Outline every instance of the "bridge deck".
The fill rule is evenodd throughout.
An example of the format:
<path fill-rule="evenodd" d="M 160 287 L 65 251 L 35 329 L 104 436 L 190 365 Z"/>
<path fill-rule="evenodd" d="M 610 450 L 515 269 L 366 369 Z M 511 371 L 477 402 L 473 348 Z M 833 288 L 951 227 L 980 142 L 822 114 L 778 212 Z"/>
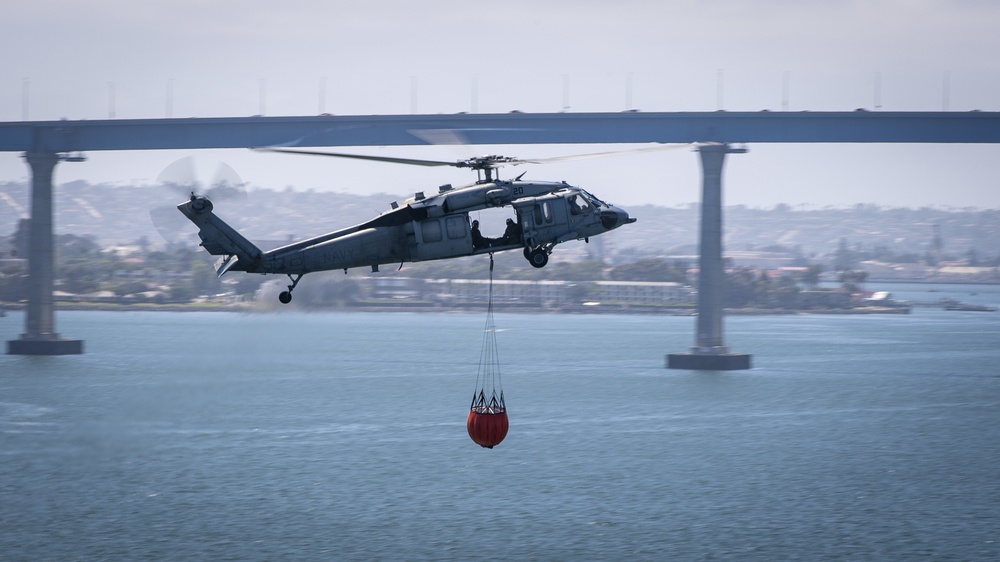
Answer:
<path fill-rule="evenodd" d="M 342 116 L 258 117 L 14 122 L 0 123 L 0 151 L 41 152 L 167 149 L 241 148 L 257 146 L 367 146 L 449 144 L 673 143 L 710 142 L 737 143 L 1000 143 L 1000 112 L 728 112 L 721 112 L 493 114 Z"/>

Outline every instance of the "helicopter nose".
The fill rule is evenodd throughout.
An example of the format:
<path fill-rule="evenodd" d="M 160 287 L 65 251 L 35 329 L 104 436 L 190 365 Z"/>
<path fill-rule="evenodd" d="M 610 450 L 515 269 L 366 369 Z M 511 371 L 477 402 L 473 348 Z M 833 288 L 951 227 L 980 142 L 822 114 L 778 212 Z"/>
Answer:
<path fill-rule="evenodd" d="M 630 224 L 636 222 L 637 219 L 629 217 L 628 212 L 616 207 L 611 207 L 608 209 L 601 211 L 600 218 L 602 226 L 607 230 L 611 230 L 624 224 Z"/>

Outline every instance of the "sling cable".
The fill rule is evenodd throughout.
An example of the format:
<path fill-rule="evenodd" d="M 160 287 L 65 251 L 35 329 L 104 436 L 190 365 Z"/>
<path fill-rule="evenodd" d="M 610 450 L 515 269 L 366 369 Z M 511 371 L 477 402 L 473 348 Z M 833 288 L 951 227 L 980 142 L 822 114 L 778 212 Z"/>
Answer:
<path fill-rule="evenodd" d="M 476 386 L 467 420 L 467 430 L 473 441 L 482 447 L 491 449 L 504 439 L 509 427 L 501 381 L 499 358 L 496 342 L 496 331 L 493 313 L 493 273 L 494 267 L 493 254 L 490 252 L 490 265 L 489 294 L 487 316 Z"/>

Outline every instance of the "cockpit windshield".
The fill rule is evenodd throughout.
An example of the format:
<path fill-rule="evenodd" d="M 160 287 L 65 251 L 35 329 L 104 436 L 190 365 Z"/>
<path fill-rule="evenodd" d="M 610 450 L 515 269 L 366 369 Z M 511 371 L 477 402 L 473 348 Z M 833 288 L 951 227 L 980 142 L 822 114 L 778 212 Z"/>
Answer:
<path fill-rule="evenodd" d="M 584 200 L 588 201 L 592 205 L 598 208 L 604 206 L 609 206 L 605 202 L 593 195 L 586 191 L 581 189 L 580 193 Z"/>
<path fill-rule="evenodd" d="M 571 214 L 576 215 L 583 215 L 598 211 L 609 206 L 601 200 L 583 189 L 575 188 L 567 191 L 561 196 L 567 198 L 569 205 Z"/>

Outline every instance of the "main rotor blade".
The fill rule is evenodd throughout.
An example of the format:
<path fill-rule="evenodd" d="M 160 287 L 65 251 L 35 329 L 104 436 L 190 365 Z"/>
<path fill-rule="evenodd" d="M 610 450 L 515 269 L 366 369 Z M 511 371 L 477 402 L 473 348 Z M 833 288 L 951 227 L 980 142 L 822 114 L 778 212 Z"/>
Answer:
<path fill-rule="evenodd" d="M 638 153 L 685 148 L 693 145 L 661 145 L 624 150 L 531 159 L 525 159 L 493 155 L 480 156 L 458 161 L 441 161 L 379 156 L 302 150 L 272 147 L 250 147 L 254 151 L 285 153 L 334 157 L 433 167 L 446 166 L 484 170 L 511 165 L 517 165 L 529 163 L 538 164 Z"/>
<path fill-rule="evenodd" d="M 669 145 L 661 145 L 617 151 L 612 151 L 561 156 L 542 158 L 520 159 L 519 162 L 530 163 L 546 163 L 587 159 L 629 154 L 688 148 L 692 146 L 691 144 L 685 144 L 677 145 L 671 144 Z"/>
<path fill-rule="evenodd" d="M 438 161 L 366 155 L 312 151 L 262 147 L 258 148 L 250 148 L 255 151 L 266 152 L 272 152 L 296 154 L 349 158 L 365 160 L 432 167 L 437 166 L 457 166 L 457 162 Z"/>

